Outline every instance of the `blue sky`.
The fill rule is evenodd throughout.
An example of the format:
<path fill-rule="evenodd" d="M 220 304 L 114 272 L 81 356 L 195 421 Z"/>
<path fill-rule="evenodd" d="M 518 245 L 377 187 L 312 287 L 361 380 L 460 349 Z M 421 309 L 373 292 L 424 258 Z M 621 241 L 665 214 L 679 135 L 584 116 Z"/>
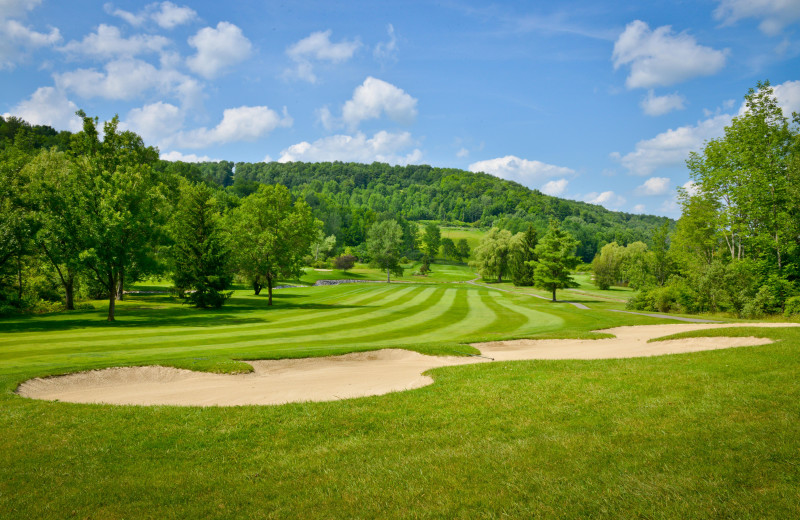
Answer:
<path fill-rule="evenodd" d="M 0 113 L 61 129 L 79 130 L 74 113 L 79 107 L 104 121 L 118 113 L 124 127 L 138 132 L 167 159 L 248 161 L 331 160 L 424 164 L 483 171 L 562 197 L 591 202 L 622 211 L 679 217 L 674 190 L 690 180 L 684 162 L 688 152 L 719 136 L 741 108 L 743 95 L 760 80 L 770 80 L 785 111 L 800 111 L 800 0 L 733 0 L 634 2 L 586 1 L 538 3 L 321 1 L 291 2 L 243 1 L 175 2 L 0 0 Z"/>

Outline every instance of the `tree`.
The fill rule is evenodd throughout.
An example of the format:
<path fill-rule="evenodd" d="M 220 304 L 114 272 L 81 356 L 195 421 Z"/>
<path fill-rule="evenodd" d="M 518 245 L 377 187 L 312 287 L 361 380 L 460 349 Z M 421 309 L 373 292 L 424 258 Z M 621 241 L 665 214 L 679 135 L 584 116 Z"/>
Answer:
<path fill-rule="evenodd" d="M 435 257 L 439 250 L 441 243 L 441 232 L 439 227 L 433 223 L 427 223 L 422 239 L 425 248 L 425 252 L 432 262 L 434 261 Z"/>
<path fill-rule="evenodd" d="M 513 282 L 515 286 L 529 286 L 533 285 L 534 278 L 533 273 L 534 269 L 533 265 L 537 258 L 535 248 L 538 242 L 537 234 L 533 226 L 529 225 L 527 229 L 524 233 L 518 233 L 513 236 L 510 245 L 510 252 L 509 265 Z"/>
<path fill-rule="evenodd" d="M 81 266 L 80 255 L 87 240 L 87 230 L 81 225 L 86 222 L 84 201 L 86 194 L 82 191 L 86 186 L 79 183 L 81 175 L 77 170 L 75 163 L 65 153 L 51 150 L 40 152 L 24 169 L 29 183 L 28 190 L 31 207 L 38 225 L 35 240 L 37 247 L 54 268 L 64 290 L 66 310 L 74 310 L 75 283 Z"/>
<path fill-rule="evenodd" d="M 535 248 L 538 259 L 534 264 L 534 281 L 536 286 L 552 291 L 552 301 L 556 302 L 556 289 L 579 286 L 570 275 L 570 271 L 580 263 L 580 258 L 573 254 L 579 243 L 568 233 L 562 229 L 557 220 L 551 220 L 548 231 Z"/>
<path fill-rule="evenodd" d="M 466 239 L 461 238 L 456 245 L 457 252 L 459 261 L 468 260 L 470 255 L 471 251 Z"/>
<path fill-rule="evenodd" d="M 122 293 L 126 270 L 148 263 L 149 246 L 156 235 L 163 196 L 152 166 L 158 159 L 158 150 L 144 145 L 141 137 L 130 131 L 118 132 L 118 116 L 104 124 L 104 137 L 100 142 L 96 126 L 97 120 L 88 117 L 80 110 L 77 114 L 83 118 L 83 131 L 73 135 L 72 150 L 76 155 L 78 182 L 84 196 L 81 202 L 84 208 L 81 221 L 83 242 L 80 257 L 82 265 L 91 271 L 109 294 L 108 322 L 115 320 L 115 301 Z"/>
<path fill-rule="evenodd" d="M 302 257 L 308 250 L 321 224 L 314 218 L 308 205 L 302 200 L 292 201 L 292 197 L 288 189 L 281 185 L 260 185 L 257 191 L 243 200 L 240 206 L 232 212 L 231 235 L 230 246 L 233 252 L 234 262 L 240 273 L 250 280 L 256 295 L 260 294 L 262 287 L 268 287 L 268 305 L 272 305 L 272 289 L 277 278 L 299 276 L 302 271 Z"/>
<path fill-rule="evenodd" d="M 441 243 L 442 255 L 447 259 L 458 259 L 458 252 L 456 246 L 454 242 L 451 238 L 446 237 L 441 239 Z"/>
<path fill-rule="evenodd" d="M 375 223 L 370 227 L 366 244 L 367 250 L 372 258 L 372 262 L 380 268 L 386 270 L 387 274 L 387 283 L 389 283 L 391 272 L 401 277 L 404 269 L 399 265 L 400 253 L 400 248 L 403 242 L 402 229 L 395 220 L 385 220 Z"/>
<path fill-rule="evenodd" d="M 482 239 L 475 251 L 475 261 L 471 263 L 484 278 L 496 278 L 498 283 L 502 282 L 502 277 L 508 273 L 509 266 L 508 262 L 510 243 L 512 236 L 508 230 L 501 230 L 497 228 L 492 228 Z"/>
<path fill-rule="evenodd" d="M 350 254 L 343 254 L 333 259 L 333 264 L 334 268 L 339 270 L 346 271 L 350 269 L 355 265 L 356 257 Z"/>
<path fill-rule="evenodd" d="M 619 246 L 616 242 L 612 242 L 603 246 L 592 262 L 592 268 L 594 279 L 594 284 L 602 290 L 606 290 L 611 286 L 619 283 L 621 276 L 621 269 L 622 263 L 625 257 L 625 247 Z"/>
<path fill-rule="evenodd" d="M 336 235 L 330 235 L 326 237 L 322 229 L 320 227 L 310 249 L 311 253 L 315 262 L 319 260 L 320 255 L 326 255 L 332 250 L 336 243 Z"/>
<path fill-rule="evenodd" d="M 173 277 L 175 286 L 195 307 L 204 308 L 208 307 L 219 308 L 231 294 L 223 292 L 229 288 L 232 278 L 229 268 L 229 258 L 230 252 L 224 243 L 220 221 L 221 217 L 217 201 L 211 189 L 207 185 L 184 183 L 181 187 L 180 198 L 171 223 L 171 232 L 174 242 L 171 253 L 174 265 Z"/>

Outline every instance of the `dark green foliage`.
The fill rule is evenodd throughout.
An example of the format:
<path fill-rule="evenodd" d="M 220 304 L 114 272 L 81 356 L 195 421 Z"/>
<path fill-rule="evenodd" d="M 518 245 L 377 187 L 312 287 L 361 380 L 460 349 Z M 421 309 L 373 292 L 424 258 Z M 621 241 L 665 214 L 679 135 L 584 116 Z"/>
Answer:
<path fill-rule="evenodd" d="M 515 235 L 512 241 L 509 263 L 512 278 L 512 282 L 517 286 L 532 286 L 534 283 L 534 264 L 537 259 L 535 248 L 538 242 L 537 233 L 533 226 L 529 225 L 526 231 Z"/>
<path fill-rule="evenodd" d="M 480 227 L 497 227 L 509 230 L 513 233 L 525 231 L 531 224 L 542 234 L 552 217 L 564 222 L 564 228 L 580 241 L 578 254 L 589 263 L 603 244 L 614 241 L 622 245 L 637 241 L 648 241 L 655 229 L 670 219 L 660 217 L 613 212 L 595 205 L 552 197 L 491 175 L 423 165 L 393 166 L 381 163 L 366 164 L 337 162 L 329 163 L 273 163 L 236 163 L 234 184 L 255 181 L 268 184 L 280 183 L 290 188 L 295 195 L 305 197 L 317 218 L 324 222 L 326 235 L 335 234 L 339 244 L 352 246 L 364 241 L 365 231 L 377 217 L 368 212 L 380 214 L 382 218 L 460 222 Z M 367 211 L 365 215 L 356 214 L 358 210 Z"/>
<path fill-rule="evenodd" d="M 460 260 L 460 258 L 455 244 L 452 239 L 446 237 L 441 239 L 441 244 L 442 254 L 445 259 L 449 259 Z"/>
<path fill-rule="evenodd" d="M 339 270 L 346 271 L 350 269 L 355 265 L 356 257 L 350 254 L 343 254 L 333 259 L 333 267 Z"/>
<path fill-rule="evenodd" d="M 460 261 L 466 260 L 470 257 L 471 251 L 466 239 L 461 238 L 456 245 L 456 250 Z"/>
<path fill-rule="evenodd" d="M 402 276 L 403 270 L 399 263 L 400 257 L 400 249 L 403 242 L 402 229 L 396 221 L 392 220 L 385 220 L 374 224 L 369 231 L 366 246 L 371 258 L 371 262 L 378 267 L 386 271 L 387 275 L 387 283 L 390 282 L 390 275 L 393 273 L 398 276 Z"/>
<path fill-rule="evenodd" d="M 171 223 L 171 227 L 174 244 L 171 255 L 174 263 L 173 279 L 175 286 L 184 297 L 195 306 L 201 308 L 219 308 L 231 294 L 223 292 L 229 288 L 232 278 L 229 267 L 229 251 L 225 245 L 220 222 L 221 217 L 217 202 L 211 189 L 201 184 L 194 185 L 186 183 L 181 187 L 181 195 Z"/>
<path fill-rule="evenodd" d="M 439 226 L 433 223 L 426 224 L 424 233 L 422 239 L 426 255 L 428 256 L 431 262 L 435 260 L 435 257 L 439 250 L 441 243 L 441 232 Z"/>
<path fill-rule="evenodd" d="M 579 264 L 580 260 L 574 253 L 578 243 L 569 233 L 562 229 L 556 220 L 552 220 L 548 231 L 535 248 L 535 252 L 538 258 L 534 264 L 534 281 L 536 286 L 552 292 L 552 301 L 556 301 L 556 290 L 576 286 L 577 284 L 570 275 L 571 270 Z"/>

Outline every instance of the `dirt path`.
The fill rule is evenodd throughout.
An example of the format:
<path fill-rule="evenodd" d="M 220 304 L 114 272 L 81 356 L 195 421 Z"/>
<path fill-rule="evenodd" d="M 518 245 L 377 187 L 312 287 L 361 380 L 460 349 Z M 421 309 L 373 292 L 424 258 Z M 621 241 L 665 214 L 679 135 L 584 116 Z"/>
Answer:
<path fill-rule="evenodd" d="M 23 383 L 18 389 L 18 394 L 29 398 L 87 403 L 206 406 L 265 405 L 309 401 L 326 401 L 377 395 L 417 388 L 433 383 L 433 379 L 422 373 L 434 368 L 492 361 L 483 357 L 448 357 L 428 356 L 397 348 L 331 357 L 251 361 L 254 373 L 239 375 L 211 374 L 158 366 L 113 368 L 48 378 L 37 378 Z M 601 331 L 615 334 L 616 338 L 596 340 L 517 340 L 474 344 L 484 355 L 498 361 L 549 359 L 593 359 L 638 357 L 767 344 L 772 340 L 752 337 L 738 338 L 725 337 L 684 339 L 648 343 L 648 340 L 681 332 L 722 327 L 783 327 L 800 325 L 774 323 L 752 324 L 698 324 L 694 323 L 621 327 Z"/>

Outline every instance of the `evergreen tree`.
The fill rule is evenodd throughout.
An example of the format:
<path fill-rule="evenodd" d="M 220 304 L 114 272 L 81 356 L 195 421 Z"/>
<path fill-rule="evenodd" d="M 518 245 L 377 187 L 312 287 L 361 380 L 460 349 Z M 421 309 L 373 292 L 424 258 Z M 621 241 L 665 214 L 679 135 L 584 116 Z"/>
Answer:
<path fill-rule="evenodd" d="M 425 252 L 432 263 L 435 259 L 435 257 L 439 250 L 441 243 L 441 232 L 439 226 L 433 223 L 427 223 L 422 239 L 425 248 Z"/>
<path fill-rule="evenodd" d="M 556 289 L 579 286 L 570 275 L 570 271 L 580 263 L 580 259 L 574 253 L 578 243 L 571 235 L 562 229 L 557 220 L 551 220 L 548 231 L 535 248 L 538 259 L 534 264 L 534 281 L 536 286 L 552 292 L 552 301 L 556 302 Z"/>
<path fill-rule="evenodd" d="M 533 263 L 537 259 L 535 249 L 538 242 L 537 234 L 533 226 L 529 225 L 527 230 L 523 233 L 517 233 L 513 238 L 511 244 L 511 251 L 509 264 L 514 286 L 532 286 L 534 281 L 534 270 Z"/>
<path fill-rule="evenodd" d="M 222 233 L 218 204 L 211 189 L 204 185 L 185 183 L 181 188 L 180 199 L 171 223 L 173 240 L 172 257 L 174 264 L 174 272 L 173 276 L 175 287 L 195 306 L 201 308 L 212 307 L 218 309 L 231 294 L 222 292 L 229 288 L 232 278 L 229 268 L 229 251 L 225 245 Z"/>

